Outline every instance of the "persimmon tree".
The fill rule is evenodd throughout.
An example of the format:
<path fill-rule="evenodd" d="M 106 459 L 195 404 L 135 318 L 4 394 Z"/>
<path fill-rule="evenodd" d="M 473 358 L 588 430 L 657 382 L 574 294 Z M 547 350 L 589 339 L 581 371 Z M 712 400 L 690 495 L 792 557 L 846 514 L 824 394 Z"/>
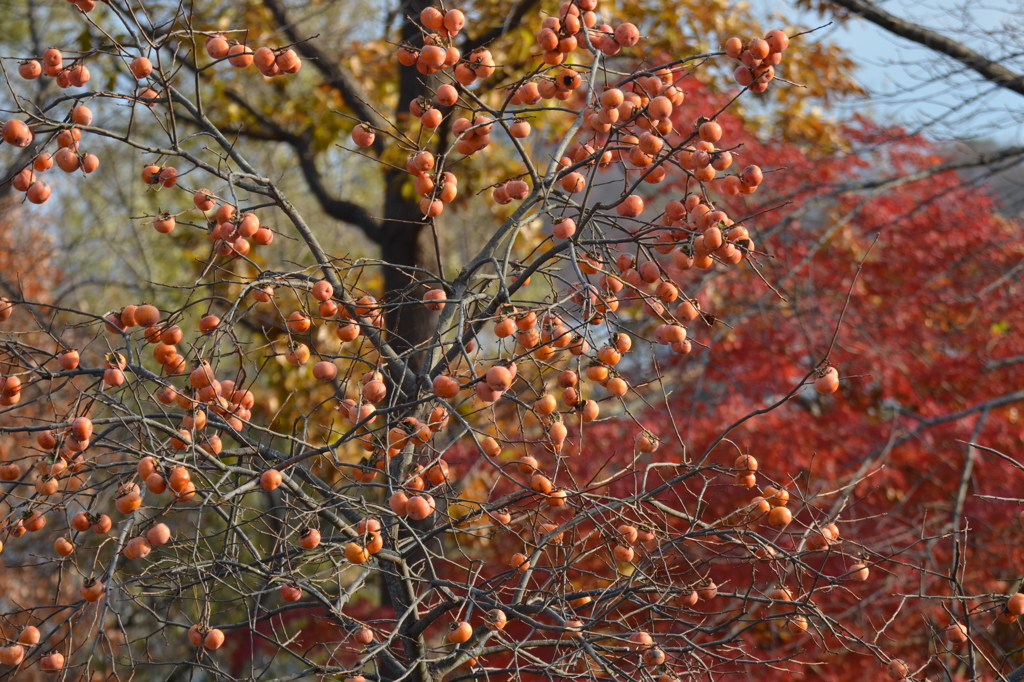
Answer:
<path fill-rule="evenodd" d="M 813 509 L 770 456 L 734 437 L 738 428 L 809 394 L 835 395 L 844 375 L 832 356 L 844 316 L 828 320 L 832 341 L 809 345 L 785 389 L 692 435 L 679 430 L 672 365 L 702 351 L 704 330 L 722 327 L 705 294 L 716 278 L 771 288 L 775 255 L 750 236 L 757 212 L 746 202 L 772 186 L 775 167 L 760 165 L 728 112 L 739 103 L 789 85 L 775 78 L 804 38 L 781 30 L 727 39 L 719 49 L 640 62 L 630 53 L 645 40 L 633 22 L 608 22 L 594 0 L 551 6 L 536 33 L 532 68 L 503 82 L 487 41 L 462 52 L 457 39 L 474 17 L 452 7 L 419 7 L 393 51 L 404 80 L 427 93 L 408 101 L 412 122 L 371 112 L 351 127 L 351 153 L 387 146 L 387 174 L 415 189 L 415 224 L 441 230 L 468 171 L 501 149 L 516 168 L 472 200 L 493 209 L 479 252 L 456 267 L 438 251 L 436 272 L 417 262 L 362 259 L 324 249 L 321 231 L 273 177 L 251 160 L 216 113 L 218 72 L 258 69 L 268 88 L 304 69 L 301 45 L 247 45 L 244 27 L 205 31 L 179 6 L 159 23 L 135 6 L 78 0 L 75 7 L 103 44 L 77 53 L 54 47 L 4 63 L 15 106 L 2 124 L 11 189 L 44 211 L 54 192 L 48 179 L 62 170 L 83 193 L 99 164 L 123 162 L 88 152 L 94 139 L 116 143 L 160 206 L 130 228 L 200 235 L 207 245 L 199 278 L 162 282 L 165 300 L 131 301 L 97 312 L 19 293 L 0 300 L 3 329 L 4 558 L 46 578 L 50 596 L 6 609 L 0 661 L 11 678 L 50 672 L 72 679 L 189 676 L 282 679 L 592 678 L 722 676 L 747 668 L 798 668 L 818 632 L 869 657 L 898 681 L 916 673 L 880 640 L 885 624 L 852 622 L 832 591 L 855 590 L 876 565 L 906 549 L 840 531 L 840 512 Z M 733 79 L 716 93 L 701 88 L 693 76 L 714 65 Z M 286 238 L 304 246 L 303 261 L 274 257 Z M 379 301 L 365 283 L 381 269 L 392 274 Z M 743 489 L 747 497 L 723 510 L 721 496 Z M 852 541 L 871 550 L 853 560 L 844 547 Z M 745 297 L 738 287 L 718 292 L 718 300 Z M 1009 598 L 1003 606 L 1012 615 L 1024 599 Z M 623 439 L 621 423 L 642 425 Z M 803 643 L 779 650 L 776 639 Z"/>

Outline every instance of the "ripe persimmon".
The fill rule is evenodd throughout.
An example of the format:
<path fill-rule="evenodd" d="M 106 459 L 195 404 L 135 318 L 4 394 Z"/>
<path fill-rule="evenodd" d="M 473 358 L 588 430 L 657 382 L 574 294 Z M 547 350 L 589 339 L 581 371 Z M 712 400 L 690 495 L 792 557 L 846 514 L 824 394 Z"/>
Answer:
<path fill-rule="evenodd" d="M 772 507 L 784 506 L 788 503 L 790 495 L 788 491 L 784 489 L 778 489 L 772 486 L 764 487 L 763 496 L 769 503 Z"/>
<path fill-rule="evenodd" d="M 498 456 L 501 451 L 501 445 L 492 437 L 484 437 L 480 442 L 480 450 L 486 455 L 493 458 Z"/>
<path fill-rule="evenodd" d="M 788 525 L 792 520 L 792 514 L 789 509 L 783 506 L 777 506 L 768 511 L 767 519 L 768 523 L 773 527 L 781 529 Z"/>
<path fill-rule="evenodd" d="M 441 485 L 447 481 L 449 477 L 449 466 L 442 458 L 438 463 L 430 467 L 427 471 L 427 480 L 434 486 Z"/>
<path fill-rule="evenodd" d="M 36 478 L 35 485 L 36 492 L 41 496 L 53 495 L 57 493 L 59 488 L 58 478 L 46 475 L 48 476 L 40 476 Z"/>
<path fill-rule="evenodd" d="M 717 594 L 718 589 L 715 583 L 712 580 L 708 580 L 698 586 L 697 591 L 698 596 L 703 602 L 714 598 Z"/>
<path fill-rule="evenodd" d="M 373 380 L 364 384 L 362 391 L 363 398 L 369 402 L 375 404 L 384 400 L 387 394 L 387 388 L 383 381 L 377 380 Z"/>
<path fill-rule="evenodd" d="M 852 565 L 848 571 L 850 580 L 865 581 L 869 578 L 869 568 L 863 562 L 859 562 Z"/>
<path fill-rule="evenodd" d="M 212 35 L 207 38 L 205 45 L 208 55 L 215 60 L 219 60 L 225 58 L 229 53 L 230 45 L 223 35 Z"/>
<path fill-rule="evenodd" d="M 967 642 L 968 638 L 967 630 L 963 623 L 955 621 L 944 629 L 944 634 L 947 642 L 952 646 L 956 647 Z"/>
<path fill-rule="evenodd" d="M 783 31 L 775 29 L 768 32 L 765 36 L 765 42 L 768 44 L 770 53 L 780 53 L 786 50 L 789 44 L 789 38 Z"/>
<path fill-rule="evenodd" d="M 71 120 L 75 124 L 83 126 L 90 126 L 93 120 L 93 115 L 91 110 L 87 107 L 83 105 L 77 105 L 72 109 Z M 77 133 L 77 138 L 75 141 L 80 138 L 81 133 L 77 129 L 73 129 L 74 133 Z"/>
<path fill-rule="evenodd" d="M 423 26 L 430 30 L 435 31 L 441 29 L 444 24 L 444 14 L 435 7 L 428 6 L 421 11 L 419 19 Z"/>
<path fill-rule="evenodd" d="M 86 512 L 77 512 L 72 518 L 71 524 L 74 529 L 80 532 L 83 532 L 89 530 L 93 523 L 90 521 Z"/>
<path fill-rule="evenodd" d="M 153 64 L 147 57 L 137 57 L 129 64 L 129 70 L 136 79 L 141 80 L 149 77 L 153 70 Z"/>
<path fill-rule="evenodd" d="M 428 309 L 438 311 L 443 309 L 445 305 L 445 300 L 447 296 L 446 292 L 442 289 L 431 289 L 425 293 L 422 300 Z"/>
<path fill-rule="evenodd" d="M 432 500 L 429 496 L 421 495 L 414 495 L 408 499 L 406 506 L 406 514 L 414 520 L 423 520 L 430 516 L 434 510 L 431 504 Z"/>
<path fill-rule="evenodd" d="M 820 372 L 814 383 L 816 391 L 821 394 L 828 394 L 833 393 L 839 388 L 839 379 L 838 372 L 835 367 L 830 366 Z"/>
<path fill-rule="evenodd" d="M 655 646 L 646 650 L 643 655 L 643 659 L 645 664 L 650 667 L 655 667 L 664 664 L 666 657 L 665 652 Z"/>
<path fill-rule="evenodd" d="M 275 61 L 275 65 L 279 68 L 282 73 L 291 74 L 297 73 L 301 68 L 302 62 L 298 54 L 293 49 L 286 49 L 278 55 Z"/>
<path fill-rule="evenodd" d="M 367 552 L 372 555 L 383 549 L 383 535 L 379 532 L 367 532 L 367 539 L 365 547 Z"/>
<path fill-rule="evenodd" d="M 613 554 L 616 559 L 617 560 L 624 563 L 628 563 L 633 560 L 635 552 L 632 548 L 624 545 L 616 545 L 613 549 Z"/>
<path fill-rule="evenodd" d="M 614 377 L 609 379 L 605 387 L 608 393 L 613 396 L 620 397 L 624 396 L 628 390 L 628 385 L 624 380 L 618 377 Z"/>
<path fill-rule="evenodd" d="M 1024 593 L 1017 592 L 1009 597 L 1006 602 L 1006 610 L 1014 616 L 1019 616 L 1024 615 Z"/>
<path fill-rule="evenodd" d="M 245 68 L 252 64 L 254 59 L 253 50 L 248 46 L 240 44 L 235 44 L 230 47 L 228 51 L 228 62 L 233 66 L 237 68 Z"/>
<path fill-rule="evenodd" d="M 109 516 L 105 514 L 101 515 L 91 522 L 90 527 L 93 532 L 97 534 L 104 534 L 110 531 L 112 527 L 112 522 Z"/>
<path fill-rule="evenodd" d="M 540 473 L 536 473 L 531 477 L 530 484 L 530 488 L 536 492 L 545 495 L 549 494 L 553 487 L 551 481 L 547 477 Z"/>
<path fill-rule="evenodd" d="M 529 122 L 523 119 L 516 119 L 509 127 L 509 133 L 513 138 L 522 139 L 528 137 L 531 132 L 531 127 Z"/>
<path fill-rule="evenodd" d="M 434 393 L 439 397 L 446 400 L 453 398 L 458 395 L 460 388 L 459 383 L 451 377 L 446 375 L 439 375 L 434 378 L 432 384 Z"/>
<path fill-rule="evenodd" d="M 298 585 L 291 583 L 280 586 L 279 593 L 283 601 L 288 602 L 298 602 L 302 597 L 303 591 Z"/>
<path fill-rule="evenodd" d="M 94 602 L 99 600 L 105 594 L 105 587 L 103 582 L 98 580 L 87 580 L 80 589 L 80 593 L 83 599 L 89 602 Z"/>
<path fill-rule="evenodd" d="M 210 314 L 202 317 L 199 322 L 199 330 L 204 335 L 209 335 L 219 327 L 221 321 L 218 316 Z"/>
<path fill-rule="evenodd" d="M 18 644 L 29 647 L 34 646 L 39 643 L 41 637 L 39 629 L 31 625 L 24 628 L 19 634 L 17 640 Z"/>
<path fill-rule="evenodd" d="M 25 147 L 29 146 L 34 138 L 31 128 L 23 121 L 16 119 L 10 119 L 2 125 L 2 139 L 9 144 L 16 147 Z"/>
<path fill-rule="evenodd" d="M 577 404 L 582 421 L 586 423 L 592 422 L 598 418 L 600 409 L 599 404 L 593 400 L 586 400 L 581 404 Z M 566 391 L 572 390 L 574 389 L 566 389 Z"/>
<path fill-rule="evenodd" d="M 191 480 L 191 476 L 188 470 L 184 467 L 180 466 L 176 466 L 171 469 L 168 478 L 168 483 L 171 489 L 176 492 L 181 492 Z"/>
<path fill-rule="evenodd" d="M 450 641 L 457 644 L 465 642 L 469 640 L 473 633 L 473 628 L 468 622 L 462 621 L 454 623 L 451 625 L 447 636 Z"/>
<path fill-rule="evenodd" d="M 134 489 L 128 491 L 124 494 L 116 498 L 115 505 L 122 514 L 129 514 L 133 512 L 141 506 L 142 498 L 137 486 L 134 486 Z"/>
<path fill-rule="evenodd" d="M 210 629 L 203 638 L 203 647 L 209 650 L 215 650 L 220 648 L 226 639 L 222 631 L 218 629 Z"/>
<path fill-rule="evenodd" d="M 530 566 L 529 558 L 525 554 L 519 553 L 514 553 L 510 559 L 509 565 L 514 571 L 523 572 L 529 570 Z"/>
<path fill-rule="evenodd" d="M 50 429 L 46 429 L 45 431 L 40 431 L 36 437 L 36 441 L 43 450 L 53 450 L 57 443 L 56 437 Z M 11 462 L 6 465 L 7 466 L 13 465 L 17 469 L 17 464 Z M 20 475 L 20 470 L 18 470 L 18 475 Z"/>
<path fill-rule="evenodd" d="M 77 439 L 82 441 L 87 440 L 93 435 L 93 422 L 87 417 L 78 417 L 72 421 L 71 428 L 71 432 Z"/>
<path fill-rule="evenodd" d="M 635 439 L 635 445 L 638 452 L 649 454 L 655 452 L 658 448 L 660 443 L 657 438 L 650 433 L 645 431 L 637 435 Z"/>
<path fill-rule="evenodd" d="M 338 369 L 334 362 L 328 360 L 324 360 L 315 364 L 313 368 L 313 375 L 318 381 L 325 382 L 330 382 L 338 375 Z"/>
<path fill-rule="evenodd" d="M 63 655 L 58 652 L 54 652 L 40 659 L 40 669 L 45 672 L 52 673 L 58 672 L 64 669 L 65 659 Z"/>
<path fill-rule="evenodd" d="M 317 529 L 311 528 L 307 528 L 300 537 L 299 543 L 302 548 L 307 550 L 311 550 L 317 547 L 321 540 L 321 534 Z"/>
<path fill-rule="evenodd" d="M 902 659 L 893 659 L 887 666 L 886 672 L 888 677 L 892 680 L 896 681 L 906 679 L 911 674 L 907 665 Z"/>
<path fill-rule="evenodd" d="M 270 469 L 263 472 L 260 477 L 260 484 L 263 489 L 269 491 L 275 490 L 277 488 L 282 484 L 283 480 L 282 474 L 277 469 Z"/>
<path fill-rule="evenodd" d="M 37 172 L 43 172 L 52 168 L 54 161 L 53 156 L 47 152 L 42 152 L 34 159 L 32 168 Z"/>
<path fill-rule="evenodd" d="M 631 47 L 635 45 L 639 42 L 640 36 L 638 28 L 633 24 L 628 22 L 624 22 L 615 27 L 613 35 L 615 42 L 622 47 Z"/>
<path fill-rule="evenodd" d="M 146 534 L 146 538 L 152 547 L 158 547 L 168 543 L 171 537 L 171 532 L 169 527 L 163 523 L 158 523 L 148 530 Z"/>
<path fill-rule="evenodd" d="M 637 217 L 643 212 L 644 206 L 643 200 L 639 195 L 632 194 L 627 196 L 617 205 L 616 210 L 620 216 L 633 218 Z"/>
<path fill-rule="evenodd" d="M 139 536 L 131 539 L 126 544 L 122 552 L 126 559 L 133 560 L 145 558 L 152 550 L 152 545 L 147 538 Z"/>
<path fill-rule="evenodd" d="M 303 343 L 297 343 L 291 345 L 286 351 L 284 356 L 287 362 L 292 365 L 297 367 L 305 364 L 309 361 L 311 354 L 308 346 Z"/>
<path fill-rule="evenodd" d="M 373 630 L 364 627 L 357 630 L 353 633 L 353 638 L 356 642 L 365 646 L 371 644 L 374 640 L 375 636 Z"/>
<path fill-rule="evenodd" d="M 364 147 L 368 147 L 372 146 L 375 140 L 375 133 L 367 123 L 360 123 L 352 130 L 352 140 L 357 146 Z"/>
<path fill-rule="evenodd" d="M 808 621 L 803 615 L 797 615 L 788 619 L 786 625 L 787 629 L 794 635 L 803 633 L 808 627 Z"/>
<path fill-rule="evenodd" d="M 390 497 L 388 502 L 391 509 L 397 514 L 403 516 L 407 515 L 409 498 L 403 491 L 395 491 Z"/>
<path fill-rule="evenodd" d="M 486 613 L 484 617 L 485 625 L 488 629 L 493 631 L 503 629 L 507 622 L 507 617 L 504 611 L 500 609 L 492 609 Z"/>
<path fill-rule="evenodd" d="M 26 80 L 33 80 L 39 77 L 42 73 L 42 65 L 37 60 L 27 60 L 19 64 L 18 69 L 19 75 Z"/>
<path fill-rule="evenodd" d="M 56 153 L 54 158 L 59 168 L 65 172 L 71 173 L 77 170 L 81 167 L 81 157 L 73 149 L 66 147 L 62 147 Z"/>
<path fill-rule="evenodd" d="M 735 460 L 733 468 L 737 471 L 739 475 L 748 475 L 752 474 L 758 470 L 758 462 L 752 455 L 741 455 Z"/>
<path fill-rule="evenodd" d="M 23 519 L 23 523 L 26 530 L 30 532 L 35 532 L 40 530 L 46 525 L 46 517 L 40 510 L 33 510 L 27 517 Z"/>
<path fill-rule="evenodd" d="M 54 548 L 59 556 L 64 557 L 71 555 L 75 550 L 74 546 L 68 539 L 61 537 L 54 542 Z"/>
<path fill-rule="evenodd" d="M 204 632 L 200 630 L 199 625 L 192 625 L 187 632 L 187 638 L 192 645 L 198 647 L 203 645 Z"/>

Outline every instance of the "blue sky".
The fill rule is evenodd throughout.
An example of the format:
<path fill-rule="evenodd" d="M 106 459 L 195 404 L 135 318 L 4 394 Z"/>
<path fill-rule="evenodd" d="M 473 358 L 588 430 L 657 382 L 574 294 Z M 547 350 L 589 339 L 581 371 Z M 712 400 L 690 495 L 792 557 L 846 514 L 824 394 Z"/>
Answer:
<path fill-rule="evenodd" d="M 857 75 L 859 82 L 873 93 L 870 102 L 855 105 L 860 109 L 866 109 L 877 118 L 914 126 L 927 126 L 936 137 L 964 137 L 968 132 L 979 131 L 979 136 L 1007 145 L 1024 143 L 1024 97 L 994 87 L 972 73 L 954 77 L 954 88 L 945 78 L 942 83 L 925 84 L 937 69 L 949 69 L 953 63 L 949 60 L 932 63 L 933 54 L 930 50 L 895 36 L 862 19 L 855 18 L 842 27 L 830 27 L 829 39 L 849 49 L 852 58 L 862 65 Z M 989 7 L 976 1 L 968 5 L 950 0 L 931 0 L 924 2 L 909 0 L 890 0 L 881 4 L 887 11 L 961 40 L 973 48 L 991 57 L 998 57 L 1001 49 L 1019 51 L 1019 45 L 1012 45 L 1021 30 L 1021 19 L 1002 8 Z M 815 26 L 824 23 L 816 14 L 798 11 L 791 0 L 751 0 L 752 7 L 765 17 L 776 11 L 790 17 L 799 17 L 804 25 Z"/>

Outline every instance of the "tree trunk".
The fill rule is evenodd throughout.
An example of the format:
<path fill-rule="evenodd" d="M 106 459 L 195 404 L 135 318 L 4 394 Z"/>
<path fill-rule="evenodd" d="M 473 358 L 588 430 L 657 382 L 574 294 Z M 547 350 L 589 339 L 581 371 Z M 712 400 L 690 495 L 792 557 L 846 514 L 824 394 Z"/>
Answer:
<path fill-rule="evenodd" d="M 411 285 L 422 277 L 401 268 L 413 267 L 436 272 L 436 266 L 428 225 L 419 209 L 418 200 L 404 197 L 402 189 L 410 177 L 405 170 L 386 168 L 384 217 L 380 234 L 381 259 L 384 263 L 384 293 L 382 302 L 393 305 L 388 310 L 386 321 L 392 347 L 399 353 L 407 353 L 429 339 L 437 323 L 438 314 L 412 302 L 421 300 L 424 288 Z M 420 74 L 415 67 L 399 66 L 399 94 L 394 120 L 400 124 L 410 118 L 409 105 L 416 98 L 428 95 L 431 77 Z M 408 17 L 417 19 L 424 8 L 433 4 L 430 0 L 406 0 L 401 9 L 403 20 L 400 39 L 411 44 L 422 45 L 420 30 Z M 400 581 L 382 581 L 380 585 L 381 603 L 399 607 L 402 601 L 390 592 L 399 588 Z M 417 374 L 422 367 L 423 352 L 412 352 L 407 355 L 407 364 Z M 425 521 L 413 522 L 414 526 L 430 529 L 436 517 L 432 516 Z M 409 557 L 413 564 L 418 557 Z"/>
<path fill-rule="evenodd" d="M 434 271 L 435 266 L 426 223 L 415 199 L 410 200 L 403 196 L 402 189 L 409 177 L 405 171 L 388 168 L 385 172 L 385 198 L 384 219 L 381 231 L 381 259 L 388 264 L 384 268 L 384 300 L 395 306 L 389 309 L 386 322 L 391 335 L 392 346 L 399 352 L 405 352 L 422 344 L 428 339 L 436 324 L 437 314 L 419 305 L 401 305 L 422 299 L 423 290 L 409 287 L 418 277 L 402 270 L 402 266 L 422 268 Z M 409 104 L 418 97 L 427 95 L 431 78 L 420 73 L 415 67 L 400 66 L 399 94 L 394 121 L 409 120 Z M 433 4 L 428 0 L 406 0 L 401 9 L 403 20 L 401 35 L 402 41 L 422 46 L 422 39 L 419 29 L 409 18 L 417 19 L 424 8 Z M 410 368 L 416 373 L 421 369 L 422 353 L 412 353 L 409 357 Z"/>

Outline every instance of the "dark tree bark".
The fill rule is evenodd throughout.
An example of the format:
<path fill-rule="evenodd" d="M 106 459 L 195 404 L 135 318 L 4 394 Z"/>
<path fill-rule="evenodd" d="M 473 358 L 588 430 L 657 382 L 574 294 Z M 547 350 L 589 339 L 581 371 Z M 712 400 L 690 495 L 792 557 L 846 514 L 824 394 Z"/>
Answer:
<path fill-rule="evenodd" d="M 385 302 L 395 305 L 387 310 L 387 325 L 391 333 L 391 345 L 399 352 L 405 352 L 420 345 L 429 338 L 436 324 L 437 314 L 419 305 L 403 305 L 421 298 L 423 291 L 411 286 L 419 278 L 401 266 L 429 269 L 434 258 L 430 254 L 425 233 L 427 225 L 415 199 L 409 200 L 403 196 L 402 188 L 409 178 L 406 172 L 388 167 L 385 172 L 385 199 L 384 220 L 378 235 L 382 260 L 388 263 L 384 271 Z M 404 121 L 410 118 L 409 106 L 416 98 L 429 95 L 430 79 L 415 68 L 400 66 L 399 94 L 394 121 Z M 402 15 L 401 40 L 410 44 L 423 45 L 420 30 L 412 20 L 418 18 L 423 9 L 434 4 L 429 0 L 405 0 L 401 10 Z M 412 353 L 409 359 L 410 368 L 417 374 L 423 361 L 420 353 Z"/>

